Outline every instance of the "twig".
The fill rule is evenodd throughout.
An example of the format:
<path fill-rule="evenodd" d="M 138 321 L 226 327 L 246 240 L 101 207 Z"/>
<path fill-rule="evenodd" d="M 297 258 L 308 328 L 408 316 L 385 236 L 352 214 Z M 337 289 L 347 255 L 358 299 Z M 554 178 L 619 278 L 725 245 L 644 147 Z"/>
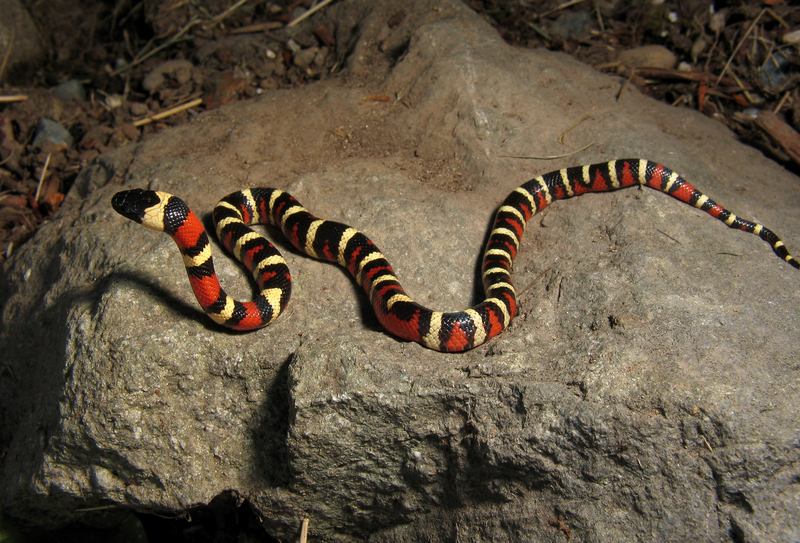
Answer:
<path fill-rule="evenodd" d="M 137 127 L 162 119 L 203 103 L 203 98 L 198 98 L 161 112 L 134 122 L 133 125 Z"/>
<path fill-rule="evenodd" d="M 769 48 L 765 56 L 765 60 L 761 67 L 762 71 L 766 67 L 768 63 L 772 63 L 776 69 L 781 69 L 778 61 L 774 55 L 774 50 L 776 45 L 774 42 L 769 44 Z"/>
<path fill-rule="evenodd" d="M 754 104 L 754 101 L 751 94 L 749 93 L 747 89 L 745 89 L 741 81 L 738 77 L 734 72 L 731 72 L 731 75 L 736 82 L 739 87 L 742 91 L 744 95 L 747 99 L 750 104 Z"/>
<path fill-rule="evenodd" d="M 299 541 L 299 543 L 307 543 L 309 520 L 308 518 L 303 518 L 301 526 L 301 531 Z"/>
<path fill-rule="evenodd" d="M 720 35 L 720 31 L 718 29 L 715 33 L 715 38 L 711 48 L 708 53 L 703 69 L 704 72 L 708 72 L 709 65 L 711 61 L 714 52 L 718 44 Z"/>
<path fill-rule="evenodd" d="M 718 85 L 720 81 L 725 74 L 736 55 L 738 51 L 747 38 L 750 33 L 757 24 L 761 17 L 767 12 L 768 8 L 763 8 L 759 14 L 753 22 L 748 28 L 735 48 L 729 58 L 724 67 L 722 71 L 718 77 L 714 85 Z"/>
<path fill-rule="evenodd" d="M 605 32 L 605 28 L 599 4 L 595 4 L 595 11 L 597 18 L 598 25 L 601 33 Z"/>
<path fill-rule="evenodd" d="M 0 103 L 14 102 L 27 100 L 29 96 L 25 95 L 7 95 L 5 96 L 0 96 Z"/>
<path fill-rule="evenodd" d="M 700 437 L 710 452 L 712 453 L 714 452 L 713 449 L 709 443 L 705 436 L 701 435 Z"/>
<path fill-rule="evenodd" d="M 132 17 L 135 12 L 140 9 L 144 7 L 144 2 L 140 1 L 139 3 L 132 7 L 129 11 L 117 24 L 112 26 L 112 31 L 114 27 L 119 28 L 124 27 L 129 18 Z M 121 7 L 122 3 L 119 4 Z"/>
<path fill-rule="evenodd" d="M 656 229 L 657 231 L 671 240 L 676 243 L 681 244 L 679 241 L 665 232 L 659 229 Z"/>
<path fill-rule="evenodd" d="M 780 24 L 785 28 L 787 29 L 791 28 L 791 25 L 790 25 L 774 11 L 770 8 L 765 8 L 768 13 Z"/>
<path fill-rule="evenodd" d="M 567 153 L 559 155 L 545 156 L 534 156 L 512 155 L 496 155 L 499 157 L 509 158 L 526 159 L 546 160 L 550 160 L 562 158 L 570 156 L 578 153 L 583 151 L 587 149 L 595 144 L 595 142 L 591 142 L 591 143 L 580 149 Z"/>
<path fill-rule="evenodd" d="M 555 8 L 540 14 L 537 16 L 540 18 L 560 10 L 580 3 L 585 0 L 572 0 L 560 5 Z"/>
<path fill-rule="evenodd" d="M 51 153 L 48 153 L 41 175 L 38 183 L 37 188 L 34 199 L 38 204 L 41 189 L 47 170 L 51 157 Z"/>
<path fill-rule="evenodd" d="M 287 27 L 291 27 L 295 25 L 309 17 L 314 13 L 319 10 L 333 1 L 334 0 L 324 0 L 317 5 L 311 8 L 288 24 Z"/>
<path fill-rule="evenodd" d="M 200 22 L 199 18 L 195 16 L 180 30 L 171 38 L 168 41 L 152 50 L 139 58 L 134 59 L 132 62 L 121 68 L 114 70 L 110 73 L 111 76 L 115 76 L 141 63 L 163 49 L 173 44 L 194 25 Z"/>
<path fill-rule="evenodd" d="M 167 8 L 167 11 L 173 11 L 189 3 L 190 0 L 182 0 L 178 2 L 176 2 Z"/>
<path fill-rule="evenodd" d="M 545 31 L 533 23 L 529 21 L 527 23 L 529 27 L 546 40 L 548 41 L 552 41 L 552 39 L 550 35 Z"/>
<path fill-rule="evenodd" d="M 756 118 L 755 123 L 757 127 L 763 131 L 794 161 L 800 165 L 800 135 L 790 126 L 783 121 L 775 114 L 769 110 L 762 110 Z"/>
<path fill-rule="evenodd" d="M 214 17 L 209 21 L 203 24 L 203 28 L 207 29 L 211 28 L 219 23 L 240 7 L 250 0 L 240 0 L 228 8 L 223 12 Z"/>
<path fill-rule="evenodd" d="M 74 511 L 79 512 L 89 512 L 107 510 L 112 509 L 116 507 L 115 505 L 100 505 L 102 506 L 97 506 L 77 509 Z"/>
<path fill-rule="evenodd" d="M 790 94 L 790 91 L 786 91 L 783 96 L 779 102 L 773 110 L 773 113 L 777 114 L 783 106 L 787 100 Z"/>
<path fill-rule="evenodd" d="M 619 101 L 622 97 L 623 95 L 636 73 L 637 68 L 633 68 L 629 76 L 621 88 L 616 98 L 616 101 Z"/>
<path fill-rule="evenodd" d="M 234 29 L 230 31 L 230 34 L 235 35 L 262 32 L 266 30 L 274 30 L 283 27 L 283 24 L 277 21 L 270 21 L 268 22 L 258 23 Z"/>
<path fill-rule="evenodd" d="M 677 99 L 670 104 L 673 107 L 678 105 L 687 101 L 687 99 L 686 94 L 681 94 Z"/>
<path fill-rule="evenodd" d="M 14 41 L 15 41 L 16 29 L 13 29 L 9 41 L 8 46 L 4 54 L 2 62 L 0 65 L 0 81 L 2 81 L 3 76 L 8 60 L 13 49 Z"/>

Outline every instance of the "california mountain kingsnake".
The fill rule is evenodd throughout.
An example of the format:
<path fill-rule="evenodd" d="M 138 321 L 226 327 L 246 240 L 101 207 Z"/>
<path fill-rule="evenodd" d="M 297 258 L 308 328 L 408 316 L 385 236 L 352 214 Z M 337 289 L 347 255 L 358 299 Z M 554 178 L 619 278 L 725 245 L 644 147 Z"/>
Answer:
<path fill-rule="evenodd" d="M 347 269 L 366 293 L 381 324 L 391 334 L 435 350 L 450 352 L 464 351 L 480 345 L 501 332 L 516 314 L 516 298 L 510 271 L 527 223 L 533 215 L 555 200 L 568 198 L 588 192 L 603 192 L 636 185 L 645 185 L 664 192 L 704 211 L 731 227 L 756 234 L 771 245 L 776 254 L 795 268 L 800 268 L 800 262 L 791 256 L 780 239 L 763 225 L 741 219 L 715 203 L 665 166 L 645 160 L 625 159 L 555 171 L 533 179 L 512 192 L 500 206 L 484 253 L 482 269 L 485 300 L 474 307 L 460 312 L 444 313 L 421 307 L 405 293 L 388 261 L 371 240 L 362 233 L 347 225 L 314 217 L 291 195 L 278 189 L 253 188 L 228 195 L 215 206 L 213 214 L 217 235 L 224 246 L 251 271 L 261 292 L 252 302 L 236 302 L 222 290 L 215 274 L 208 237 L 200 221 L 181 199 L 166 193 L 139 189 L 116 193 L 112 200 L 112 207 L 125 217 L 171 236 L 180 249 L 195 296 L 206 313 L 216 322 L 236 330 L 251 330 L 268 325 L 285 309 L 291 295 L 291 276 L 285 260 L 273 245 L 246 225 L 257 223 L 278 226 L 296 248 L 314 258 L 335 262 Z"/>

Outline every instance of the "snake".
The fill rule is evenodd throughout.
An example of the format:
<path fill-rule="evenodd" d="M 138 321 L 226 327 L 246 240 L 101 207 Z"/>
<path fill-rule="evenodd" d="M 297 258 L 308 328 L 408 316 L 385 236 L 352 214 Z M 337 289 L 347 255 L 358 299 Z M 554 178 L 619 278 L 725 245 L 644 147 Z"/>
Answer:
<path fill-rule="evenodd" d="M 365 234 L 345 224 L 316 217 L 287 192 L 273 188 L 252 188 L 232 193 L 218 202 L 212 213 L 218 240 L 252 275 L 260 292 L 251 302 L 240 302 L 227 295 L 220 285 L 214 268 L 209 238 L 200 220 L 180 198 L 164 192 L 142 189 L 117 192 L 112 199 L 112 208 L 125 217 L 148 228 L 169 234 L 179 247 L 195 298 L 211 319 L 227 328 L 249 331 L 269 325 L 286 309 L 292 291 L 292 280 L 285 258 L 267 239 L 249 228 L 249 224 L 265 224 L 279 228 L 295 248 L 313 258 L 337 263 L 348 271 L 365 292 L 379 322 L 392 335 L 441 352 L 459 352 L 471 349 L 500 334 L 511 322 L 517 312 L 517 299 L 511 276 L 512 264 L 518 252 L 523 234 L 532 217 L 555 200 L 570 198 L 589 192 L 606 192 L 633 186 L 645 186 L 661 191 L 718 219 L 731 228 L 755 234 L 770 245 L 776 255 L 793 267 L 800 269 L 800 262 L 791 255 L 779 237 L 760 223 L 744 220 L 716 203 L 664 165 L 644 159 L 622 159 L 596 164 L 565 168 L 536 177 L 511 192 L 498 208 L 483 255 L 481 272 L 485 299 L 474 307 L 458 312 L 433 311 L 415 302 L 404 290 L 387 258 Z"/>

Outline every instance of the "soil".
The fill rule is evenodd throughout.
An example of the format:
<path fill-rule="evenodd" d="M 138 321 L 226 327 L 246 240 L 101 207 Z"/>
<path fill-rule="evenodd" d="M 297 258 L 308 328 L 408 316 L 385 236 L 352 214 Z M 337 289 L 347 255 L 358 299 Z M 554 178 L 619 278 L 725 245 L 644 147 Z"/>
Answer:
<path fill-rule="evenodd" d="M 0 260 L 8 257 L 32 236 L 40 224 L 57 211 L 80 170 L 103 152 L 139 141 L 188 120 L 203 111 L 254 97 L 269 89 L 300 87 L 326 78 L 339 77 L 350 46 L 337 36 L 335 21 L 325 19 L 325 9 L 321 9 L 320 24 L 291 26 L 313 3 L 257 0 L 239 5 L 227 0 L 208 0 L 202 3 L 57 1 L 58 19 L 43 1 L 28 8 L 46 42 L 47 62 L 34 70 L 15 69 L 0 74 L 0 96 L 25 98 L 0 103 Z M 800 104 L 797 48 L 792 36 L 800 26 L 800 9 L 780 0 L 757 2 L 652 2 L 600 0 L 594 2 L 469 0 L 465 3 L 494 25 L 506 41 L 519 47 L 540 47 L 567 52 L 600 70 L 617 72 L 643 92 L 673 105 L 698 109 L 730 127 L 744 140 L 765 151 L 792 170 L 798 168 L 791 141 L 800 125 Z M 133 514 L 127 527 L 150 541 L 273 541 L 258 525 L 258 519 L 232 497 L 180 520 Z M 72 529 L 32 535 L 40 541 L 108 540 L 115 534 Z M 41 118 L 51 118 L 69 131 L 72 142 L 36 141 Z M 776 113 L 783 137 L 755 122 L 754 108 Z M 57 97 L 54 88 L 73 80 L 85 94 L 74 99 Z M 626 58 L 621 51 L 641 52 L 646 45 L 645 57 Z M 398 25 L 405 14 L 397 12 L 386 24 Z M 372 96 L 372 100 L 388 100 L 396 97 Z"/>

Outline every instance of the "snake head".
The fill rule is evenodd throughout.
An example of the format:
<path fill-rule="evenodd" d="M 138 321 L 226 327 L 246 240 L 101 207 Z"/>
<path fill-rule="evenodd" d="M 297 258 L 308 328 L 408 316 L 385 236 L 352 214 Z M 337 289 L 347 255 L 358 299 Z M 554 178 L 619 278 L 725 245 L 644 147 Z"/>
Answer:
<path fill-rule="evenodd" d="M 172 195 L 162 192 L 157 192 L 153 190 L 133 189 L 116 193 L 111 200 L 111 207 L 122 216 L 158 232 L 164 232 L 164 205 Z"/>
<path fill-rule="evenodd" d="M 156 192 L 151 190 L 135 189 L 116 193 L 113 197 L 111 203 L 114 210 L 125 217 L 133 221 L 141 224 L 145 216 L 147 210 L 160 203 L 160 198 Z"/>

